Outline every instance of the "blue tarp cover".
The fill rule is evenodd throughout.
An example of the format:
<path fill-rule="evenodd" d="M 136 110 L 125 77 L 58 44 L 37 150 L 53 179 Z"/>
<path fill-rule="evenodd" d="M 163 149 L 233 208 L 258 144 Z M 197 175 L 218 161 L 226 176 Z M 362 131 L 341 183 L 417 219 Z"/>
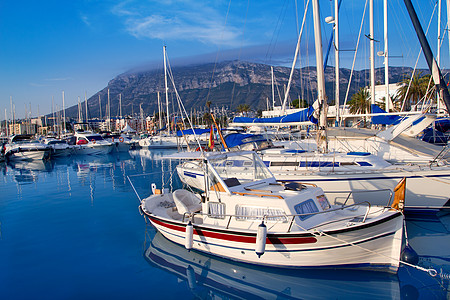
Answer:
<path fill-rule="evenodd" d="M 316 124 L 317 120 L 312 115 L 314 111 L 313 107 L 309 107 L 298 112 L 283 116 L 278 117 L 266 118 L 260 118 L 240 117 L 236 117 L 233 119 L 233 123 L 271 123 L 278 124 L 298 122 L 305 122 L 310 121 Z"/>
<path fill-rule="evenodd" d="M 402 118 L 400 116 L 392 115 L 380 115 L 378 116 L 372 116 L 372 124 L 392 125 L 397 124 L 399 123 Z M 378 106 L 372 103 L 371 107 L 372 113 L 386 113 L 386 111 L 385 111 Z"/>
<path fill-rule="evenodd" d="M 180 137 L 184 135 L 193 135 L 195 131 L 196 136 L 197 135 L 200 135 L 204 133 L 208 133 L 210 132 L 210 128 L 204 129 L 198 128 L 193 129 L 188 129 L 180 131 L 181 130 L 177 131 L 177 136 Z M 215 128 L 214 131 L 216 131 Z"/>
<path fill-rule="evenodd" d="M 232 133 L 225 136 L 224 139 L 227 146 L 231 148 L 237 146 L 251 142 L 266 141 L 267 139 L 262 135 L 247 134 L 237 133 Z"/>

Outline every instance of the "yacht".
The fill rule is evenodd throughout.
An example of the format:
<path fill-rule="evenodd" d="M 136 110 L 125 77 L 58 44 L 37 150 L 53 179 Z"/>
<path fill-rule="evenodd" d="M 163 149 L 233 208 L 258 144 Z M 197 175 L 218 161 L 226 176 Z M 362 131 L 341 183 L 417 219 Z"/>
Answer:
<path fill-rule="evenodd" d="M 48 158 L 51 150 L 49 146 L 41 143 L 37 140 L 33 138 L 33 135 L 13 135 L 8 142 L 4 147 L 4 154 L 7 160 L 40 160 Z"/>

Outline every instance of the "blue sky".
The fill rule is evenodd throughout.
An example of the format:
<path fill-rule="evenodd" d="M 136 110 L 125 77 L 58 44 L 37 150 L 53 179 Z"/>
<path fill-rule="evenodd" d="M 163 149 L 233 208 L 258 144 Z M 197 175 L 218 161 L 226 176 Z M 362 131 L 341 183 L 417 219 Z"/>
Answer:
<path fill-rule="evenodd" d="M 78 96 L 84 99 L 85 92 L 88 98 L 107 85 L 109 80 L 124 72 L 162 66 L 162 48 L 165 43 L 172 64 L 213 62 L 218 54 L 219 59 L 239 59 L 277 65 L 291 65 L 298 29 L 303 17 L 305 0 L 261 0 L 239 1 L 165 0 L 157 1 L 135 0 L 83 0 L 73 1 L 41 0 L 6 0 L 0 2 L 0 119 L 4 119 L 5 108 L 10 112 L 10 96 L 16 106 L 16 117 L 25 117 L 25 107 L 31 104 L 32 114 L 36 116 L 38 107 L 41 114 L 51 112 L 52 97 L 60 109 L 62 104 L 62 91 L 65 91 L 66 106 L 76 105 Z M 413 66 L 419 51 L 419 45 L 402 0 L 389 0 L 389 32 L 390 66 Z M 355 49 L 365 3 L 361 0 L 343 0 L 340 16 L 341 50 Z M 312 6 L 306 21 L 307 26 L 302 45 L 301 65 L 315 65 L 312 27 Z M 357 68 L 369 68 L 369 42 L 363 35 L 369 33 L 368 12 L 367 8 L 357 60 Z M 413 0 L 422 25 L 426 27 L 433 13 L 436 1 L 424 0 Z M 375 38 L 383 41 L 382 0 L 375 0 Z M 432 20 L 429 38 L 433 51 L 436 52 L 437 9 Z M 322 18 L 333 14 L 333 1 L 319 0 Z M 448 68 L 449 54 L 448 39 L 445 35 L 442 47 L 442 65 Z M 353 52 L 343 52 L 341 56 L 341 67 L 351 68 Z M 322 32 L 325 48 L 331 31 L 331 26 L 322 22 Z M 382 58 L 376 58 L 376 67 L 382 67 Z M 418 67 L 426 68 L 426 62 L 422 57 Z M 383 43 L 377 43 L 376 51 L 383 51 Z M 446 20 L 446 8 L 443 4 L 442 19 Z M 335 64 L 332 55 L 330 65 Z"/>

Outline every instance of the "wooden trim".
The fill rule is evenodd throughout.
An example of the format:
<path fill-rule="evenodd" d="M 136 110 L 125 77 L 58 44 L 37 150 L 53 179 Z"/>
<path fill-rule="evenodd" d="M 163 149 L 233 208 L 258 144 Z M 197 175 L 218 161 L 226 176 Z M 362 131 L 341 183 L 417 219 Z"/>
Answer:
<path fill-rule="evenodd" d="M 271 197 L 281 199 L 285 199 L 280 195 L 264 194 L 253 193 L 237 192 L 233 192 L 233 194 L 236 194 L 244 196 L 245 195 L 249 195 L 263 197 Z"/>

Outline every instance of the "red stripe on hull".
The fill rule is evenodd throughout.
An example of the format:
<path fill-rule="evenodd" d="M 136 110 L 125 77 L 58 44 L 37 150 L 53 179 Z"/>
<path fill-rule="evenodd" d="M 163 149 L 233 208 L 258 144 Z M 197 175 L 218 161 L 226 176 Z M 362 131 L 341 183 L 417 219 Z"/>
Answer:
<path fill-rule="evenodd" d="M 221 233 L 197 229 L 194 226 L 194 235 L 235 242 L 250 243 L 256 243 L 256 236 L 246 236 L 231 234 Z M 301 244 L 316 243 L 317 239 L 314 237 L 302 237 L 282 238 L 274 237 L 269 235 L 266 240 L 266 243 L 271 244 Z M 160 220 L 154 219 L 150 219 L 154 223 L 169 229 L 174 230 L 181 232 L 185 232 L 185 226 L 180 226 L 172 224 L 167 223 Z"/>

